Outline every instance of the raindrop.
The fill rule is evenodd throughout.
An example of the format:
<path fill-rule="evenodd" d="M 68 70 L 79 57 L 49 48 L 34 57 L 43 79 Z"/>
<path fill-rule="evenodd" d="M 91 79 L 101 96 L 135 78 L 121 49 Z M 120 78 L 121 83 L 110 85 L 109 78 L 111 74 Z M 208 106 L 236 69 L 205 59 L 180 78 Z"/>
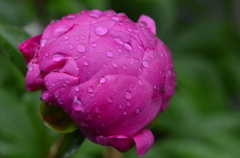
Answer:
<path fill-rule="evenodd" d="M 112 19 L 110 20 L 114 21 L 115 21 L 115 22 L 120 20 L 120 18 L 116 16 L 114 16 L 110 18 Z"/>
<path fill-rule="evenodd" d="M 110 97 L 107 97 L 107 102 L 112 103 L 113 101 L 114 100 Z"/>
<path fill-rule="evenodd" d="M 42 39 L 41 42 L 40 46 L 43 47 L 45 47 L 48 42 L 48 40 L 46 39 Z"/>
<path fill-rule="evenodd" d="M 137 31 L 135 28 L 134 33 L 138 33 L 138 29 Z"/>
<path fill-rule="evenodd" d="M 52 86 L 55 87 L 55 83 L 52 83 Z"/>
<path fill-rule="evenodd" d="M 108 31 L 108 27 L 107 27 L 103 25 L 99 26 L 98 26 L 95 31 L 96 35 L 102 36 L 106 34 Z"/>
<path fill-rule="evenodd" d="M 33 66 L 31 66 L 27 69 L 30 71 L 33 71 Z"/>
<path fill-rule="evenodd" d="M 131 51 L 132 50 L 132 46 L 130 44 L 126 43 L 124 43 L 123 46 L 126 50 Z"/>
<path fill-rule="evenodd" d="M 141 21 L 137 23 L 139 24 L 138 25 L 143 28 L 147 27 L 147 23 L 145 21 Z"/>
<path fill-rule="evenodd" d="M 104 83 L 106 82 L 106 78 L 104 77 L 103 77 L 99 79 L 99 82 L 103 84 Z"/>
<path fill-rule="evenodd" d="M 122 113 L 125 115 L 127 115 L 127 112 L 125 111 Z"/>
<path fill-rule="evenodd" d="M 83 63 L 83 65 L 87 66 L 88 65 L 89 65 L 88 61 L 84 60 Z"/>
<path fill-rule="evenodd" d="M 101 127 L 105 127 L 105 124 L 103 123 L 101 123 Z"/>
<path fill-rule="evenodd" d="M 99 18 L 102 14 L 102 12 L 98 10 L 92 10 L 89 15 L 90 17 Z"/>
<path fill-rule="evenodd" d="M 129 102 L 125 103 L 128 105 L 126 106 L 131 106 L 131 103 Z"/>
<path fill-rule="evenodd" d="M 88 87 L 88 92 L 91 93 L 94 91 L 93 87 Z"/>
<path fill-rule="evenodd" d="M 100 112 L 99 108 L 95 108 L 95 112 L 98 113 Z"/>
<path fill-rule="evenodd" d="M 58 37 L 62 35 L 67 32 L 70 28 L 70 26 L 66 25 L 62 25 L 58 27 L 57 27 L 54 32 L 53 36 L 56 37 Z"/>
<path fill-rule="evenodd" d="M 118 38 L 114 38 L 114 42 L 119 45 L 122 45 L 123 44 L 122 40 Z"/>
<path fill-rule="evenodd" d="M 77 51 L 80 53 L 83 53 L 86 49 L 86 45 L 82 43 L 83 44 L 79 44 L 77 47 Z"/>
<path fill-rule="evenodd" d="M 81 39 L 84 40 L 87 38 L 84 36 L 82 36 Z"/>
<path fill-rule="evenodd" d="M 69 49 L 71 50 L 75 47 L 73 45 L 69 45 Z"/>
<path fill-rule="evenodd" d="M 132 29 L 130 28 L 128 28 L 128 31 L 132 32 Z"/>
<path fill-rule="evenodd" d="M 144 48 L 140 45 L 138 46 L 140 50 L 141 49 Z"/>
<path fill-rule="evenodd" d="M 45 53 L 45 57 L 48 57 L 49 55 L 49 53 Z"/>
<path fill-rule="evenodd" d="M 109 50 L 106 54 L 108 58 L 109 56 L 109 58 L 113 57 L 113 53 L 110 51 Z"/>
<path fill-rule="evenodd" d="M 68 40 L 69 38 L 69 36 L 65 36 L 64 39 L 64 40 Z"/>
<path fill-rule="evenodd" d="M 95 47 L 98 45 L 95 43 L 94 43 L 90 46 Z"/>
<path fill-rule="evenodd" d="M 141 110 L 137 108 L 135 112 L 138 114 L 140 111 Z"/>
<path fill-rule="evenodd" d="M 121 105 L 120 103 L 119 108 L 122 109 L 123 107 L 122 103 Z"/>
<path fill-rule="evenodd" d="M 79 91 L 79 86 L 77 86 L 73 89 L 75 89 L 75 91 Z"/>
<path fill-rule="evenodd" d="M 127 69 L 127 66 L 125 64 L 121 67 L 125 70 Z"/>
<path fill-rule="evenodd" d="M 63 55 L 59 54 L 55 54 L 54 56 L 53 54 L 52 60 L 56 62 L 62 61 L 61 60 L 65 57 Z"/>
<path fill-rule="evenodd" d="M 71 20 L 75 18 L 76 18 L 76 14 L 70 14 L 67 16 L 66 17 L 67 20 Z"/>
<path fill-rule="evenodd" d="M 83 105 L 81 101 L 76 97 L 78 96 L 75 96 L 74 99 L 72 106 L 74 110 L 78 111 L 82 111 L 83 109 Z"/>
<path fill-rule="evenodd" d="M 116 63 L 112 63 L 112 65 L 115 69 L 117 66 L 117 64 Z"/>
<path fill-rule="evenodd" d="M 143 61 L 143 67 L 147 68 L 148 66 L 149 68 L 149 63 L 147 61 Z"/>
<path fill-rule="evenodd" d="M 142 86 L 143 84 L 144 83 L 140 80 L 138 80 L 138 85 Z"/>

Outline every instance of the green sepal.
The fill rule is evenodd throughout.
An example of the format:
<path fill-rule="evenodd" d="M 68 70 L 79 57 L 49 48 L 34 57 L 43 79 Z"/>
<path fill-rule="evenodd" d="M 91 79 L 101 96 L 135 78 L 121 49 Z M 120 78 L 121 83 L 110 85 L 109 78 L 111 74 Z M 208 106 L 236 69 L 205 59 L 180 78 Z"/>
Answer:
<path fill-rule="evenodd" d="M 68 133 L 72 132 L 78 128 L 77 124 L 72 120 L 62 108 L 62 107 L 57 106 L 53 105 L 46 105 L 45 102 L 42 102 L 39 109 L 40 115 L 46 126 L 56 131 L 63 133 Z"/>

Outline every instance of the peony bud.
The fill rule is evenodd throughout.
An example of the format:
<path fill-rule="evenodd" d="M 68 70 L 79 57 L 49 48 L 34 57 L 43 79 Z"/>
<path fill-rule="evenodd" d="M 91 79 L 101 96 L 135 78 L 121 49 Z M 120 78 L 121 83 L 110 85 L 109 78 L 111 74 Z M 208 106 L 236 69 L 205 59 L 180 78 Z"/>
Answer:
<path fill-rule="evenodd" d="M 123 152 L 129 150 L 132 146 L 136 145 L 138 155 L 141 156 L 145 154 L 154 142 L 154 137 L 151 131 L 145 127 L 151 123 L 158 114 L 166 109 L 175 89 L 176 78 L 170 52 L 160 39 L 155 36 L 156 32 L 155 23 L 149 16 L 142 15 L 137 23 L 132 22 L 123 12 L 118 14 L 111 10 L 102 12 L 98 10 L 88 11 L 84 10 L 76 14 L 70 14 L 55 22 L 47 26 L 42 35 L 39 35 L 28 40 L 19 45 L 19 48 L 28 63 L 28 72 L 26 76 L 26 88 L 31 91 L 42 88 L 42 100 L 54 106 L 61 106 L 71 118 L 78 124 L 79 128 L 84 135 L 93 142 L 100 144 L 104 146 L 110 145 Z"/>

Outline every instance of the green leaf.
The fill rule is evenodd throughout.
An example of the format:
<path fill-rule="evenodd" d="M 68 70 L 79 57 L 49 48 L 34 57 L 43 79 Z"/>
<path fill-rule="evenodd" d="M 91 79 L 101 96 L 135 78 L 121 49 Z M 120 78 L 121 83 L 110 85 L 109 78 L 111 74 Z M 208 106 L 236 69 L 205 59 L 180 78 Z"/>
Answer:
<path fill-rule="evenodd" d="M 17 47 L 17 46 L 25 40 L 29 38 L 30 38 L 30 36 L 22 30 L 20 28 L 12 26 L 4 25 L 0 24 L 0 52 L 4 53 L 13 65 L 19 70 L 20 70 L 24 76 L 27 70 L 25 60 L 23 56 L 20 53 Z"/>
<path fill-rule="evenodd" d="M 69 133 L 77 129 L 78 126 L 77 125 L 67 114 L 61 107 L 52 105 L 50 106 L 48 106 L 44 103 L 46 102 L 42 102 L 39 109 L 40 113 L 41 116 L 43 121 L 44 121 L 45 125 L 52 129 L 62 133 Z"/>
<path fill-rule="evenodd" d="M 83 142 L 85 138 L 85 136 L 79 131 L 81 130 L 76 130 L 76 131 L 64 135 L 64 139 L 62 144 L 58 152 L 56 157 L 54 158 L 67 158 L 76 152 L 80 146 Z"/>

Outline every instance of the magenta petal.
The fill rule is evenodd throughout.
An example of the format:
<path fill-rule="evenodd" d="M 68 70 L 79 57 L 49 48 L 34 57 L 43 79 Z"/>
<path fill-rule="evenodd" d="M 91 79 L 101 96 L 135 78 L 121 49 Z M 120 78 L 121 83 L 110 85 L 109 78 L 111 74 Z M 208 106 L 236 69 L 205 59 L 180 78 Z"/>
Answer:
<path fill-rule="evenodd" d="M 106 137 L 102 136 L 98 136 L 96 139 L 98 143 L 104 146 L 110 145 L 122 152 L 124 152 L 128 150 L 134 146 L 134 142 L 133 139 L 123 135 L 113 135 L 111 136 Z"/>
<path fill-rule="evenodd" d="M 30 61 L 34 56 L 37 51 L 37 50 L 39 46 L 40 40 L 42 36 L 42 34 L 35 36 L 25 41 L 18 46 L 19 50 L 21 51 L 25 58 L 27 62 L 31 62 Z"/>
<path fill-rule="evenodd" d="M 151 131 L 147 129 L 143 129 L 134 136 L 133 137 L 134 140 L 136 144 L 137 152 L 138 156 L 142 156 L 149 150 L 152 145 L 154 141 L 154 137 Z"/>
<path fill-rule="evenodd" d="M 149 28 L 150 29 L 152 33 L 156 34 L 156 28 L 155 21 L 151 18 L 150 17 L 145 15 L 141 15 L 138 21 L 139 22 L 143 21 L 147 23 L 147 28 Z"/>
<path fill-rule="evenodd" d="M 28 67 L 28 71 L 26 75 L 26 89 L 29 91 L 34 91 L 39 89 L 39 87 L 40 89 L 43 83 L 43 80 L 40 74 L 40 70 L 38 65 L 36 64 L 29 63 Z"/>

